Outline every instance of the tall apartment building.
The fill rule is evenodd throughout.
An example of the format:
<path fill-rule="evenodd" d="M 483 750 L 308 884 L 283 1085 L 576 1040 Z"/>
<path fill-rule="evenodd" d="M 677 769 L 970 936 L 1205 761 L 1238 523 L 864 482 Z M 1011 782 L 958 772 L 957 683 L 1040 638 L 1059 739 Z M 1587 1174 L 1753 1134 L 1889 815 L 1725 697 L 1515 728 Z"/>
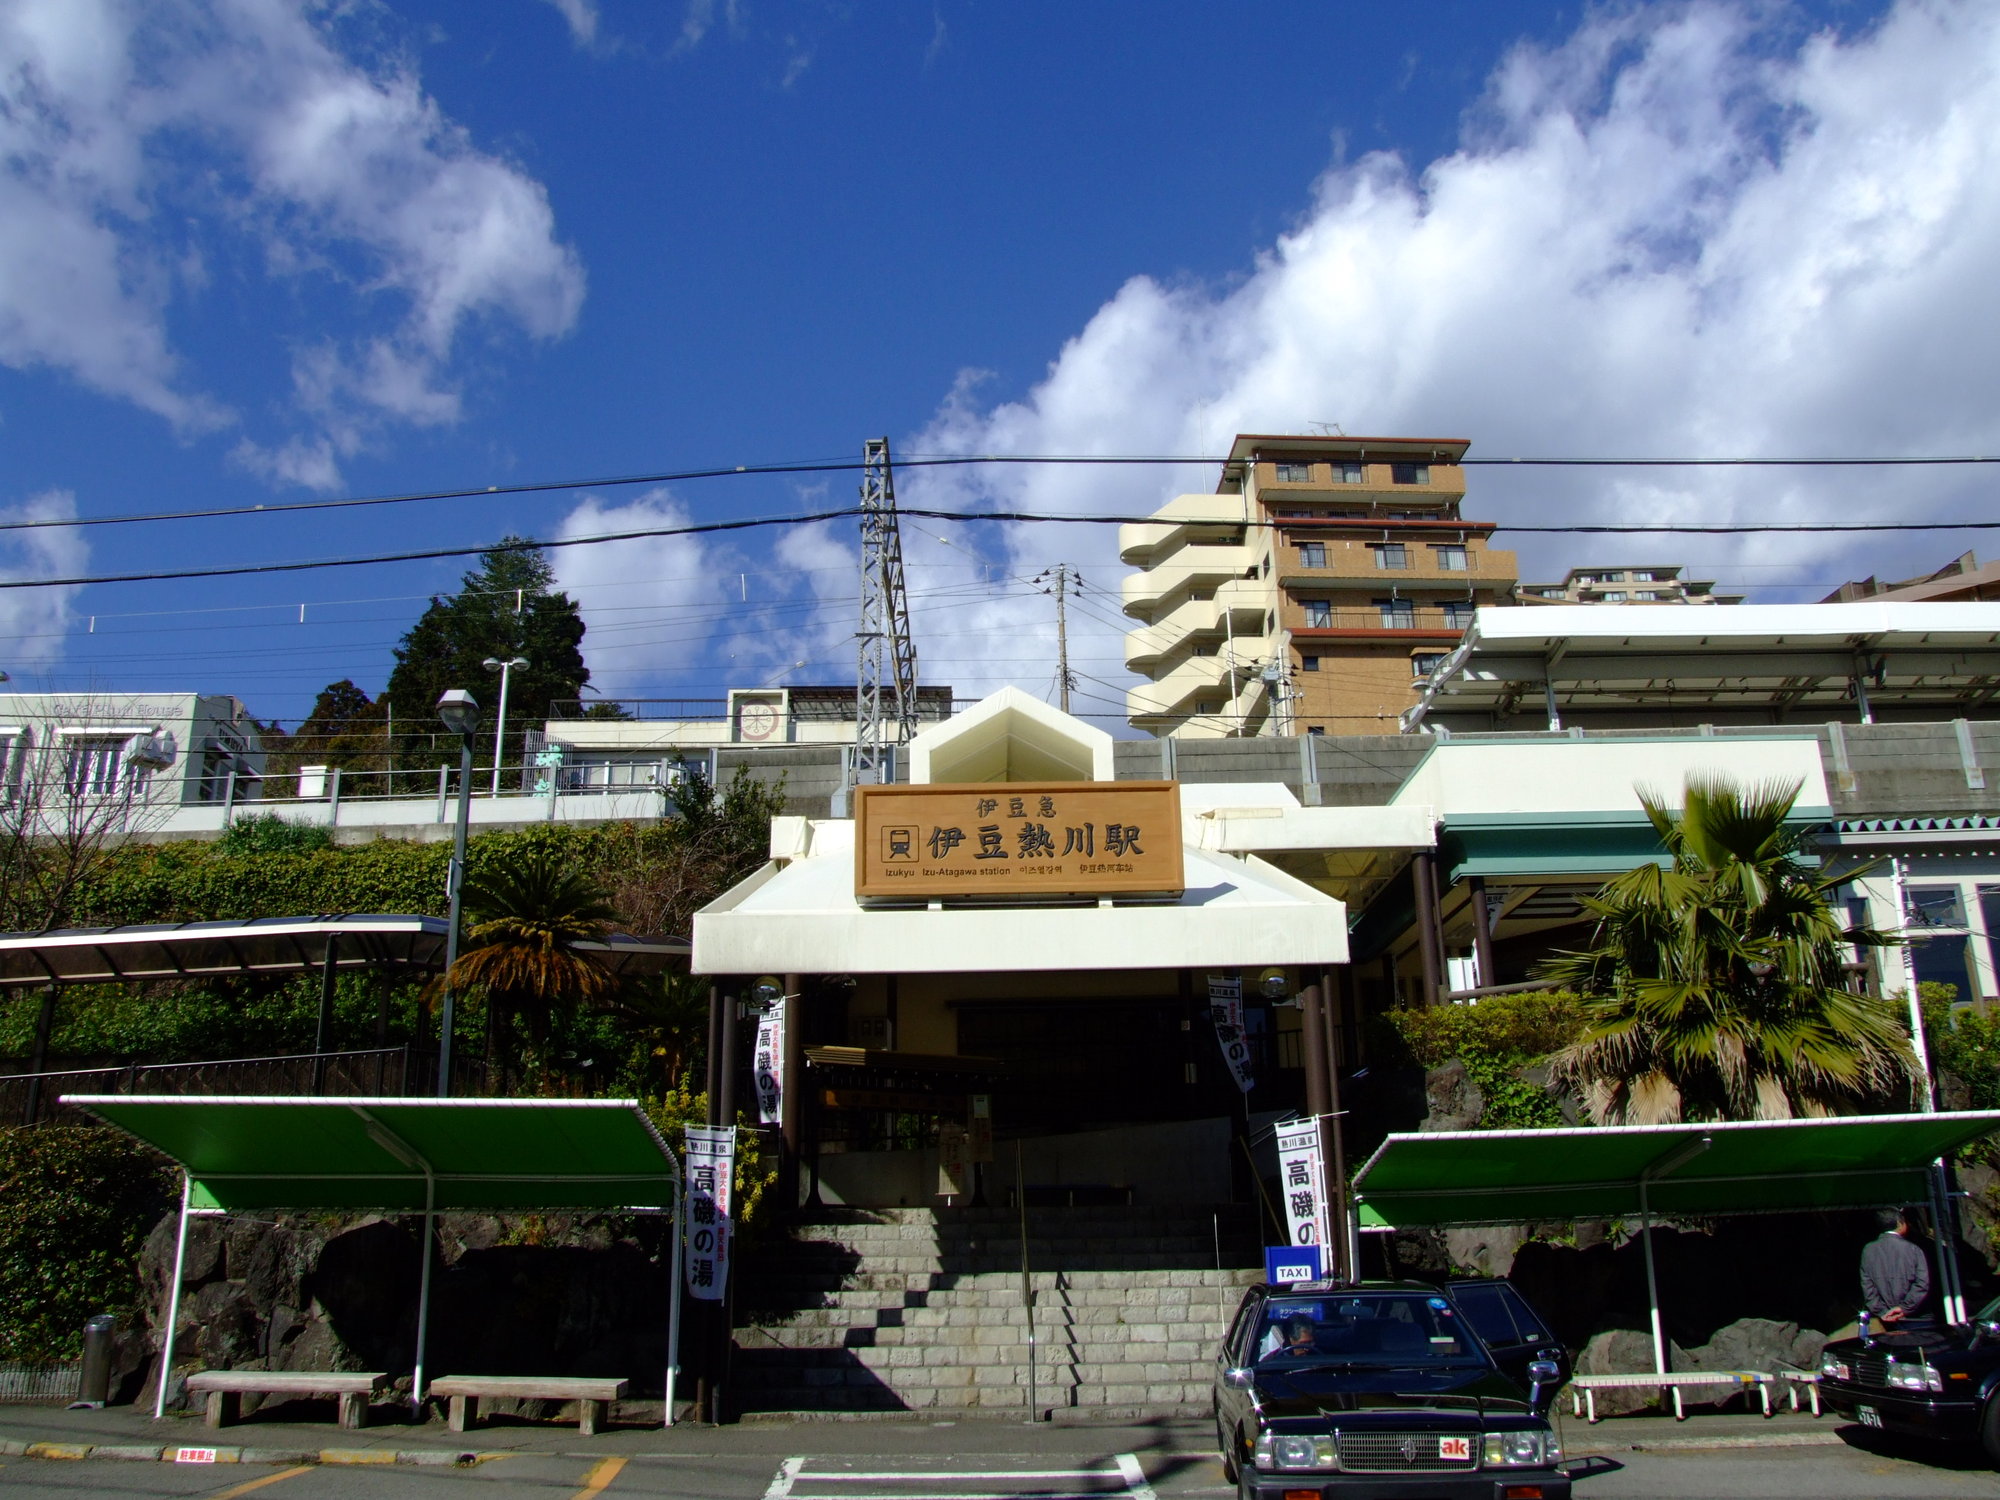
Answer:
<path fill-rule="evenodd" d="M 1653 565 L 1635 566 L 1573 568 L 1560 583 L 1521 583 L 1515 588 L 1516 603 L 1529 606 L 1544 604 L 1670 604 L 1713 605 L 1742 603 L 1744 596 L 1716 594 L 1714 581 L 1684 578 L 1681 565 Z"/>
<path fill-rule="evenodd" d="M 1151 680 L 1127 693 L 1132 725 L 1160 736 L 1215 737 L 1309 734 L 1393 734 L 1423 677 L 1458 641 L 1476 607 L 1510 602 L 1516 580 L 1515 555 L 1488 547 L 1494 526 L 1462 518 L 1464 439 L 1238 435 L 1214 494 L 1177 496 L 1147 521 L 1120 528 L 1121 559 L 1141 570 L 1123 581 L 1123 609 L 1141 625 L 1127 636 L 1126 666 Z"/>

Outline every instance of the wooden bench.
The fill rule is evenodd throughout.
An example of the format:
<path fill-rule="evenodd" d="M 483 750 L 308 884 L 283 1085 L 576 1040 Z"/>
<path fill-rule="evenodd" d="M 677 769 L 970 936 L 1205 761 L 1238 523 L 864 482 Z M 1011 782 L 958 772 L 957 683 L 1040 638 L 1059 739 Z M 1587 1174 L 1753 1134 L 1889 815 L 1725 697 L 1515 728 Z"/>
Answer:
<path fill-rule="evenodd" d="M 604 1420 L 606 1403 L 624 1397 L 628 1388 L 627 1380 L 572 1377 L 454 1376 L 433 1380 L 429 1385 L 430 1394 L 449 1398 L 449 1429 L 461 1433 L 478 1420 L 477 1403 L 483 1398 L 535 1399 L 577 1403 L 579 1434 L 586 1436 L 595 1435 Z"/>
<path fill-rule="evenodd" d="M 1574 1375 L 1569 1382 L 1573 1415 L 1582 1415 L 1587 1408 L 1589 1422 L 1594 1423 L 1599 1420 L 1595 1410 L 1595 1391 L 1607 1389 L 1652 1389 L 1670 1391 L 1676 1420 L 1685 1420 L 1683 1389 L 1701 1390 L 1727 1387 L 1746 1392 L 1753 1388 L 1757 1391 L 1765 1418 L 1772 1416 L 1771 1386 L 1776 1382 L 1770 1373 L 1740 1370 L 1655 1374 Z"/>
<path fill-rule="evenodd" d="M 273 1397 L 335 1398 L 338 1402 L 339 1423 L 342 1428 L 357 1429 L 365 1426 L 369 1400 L 387 1386 L 390 1376 L 385 1372 L 278 1372 L 247 1370 L 194 1371 L 186 1379 L 186 1391 L 205 1395 L 205 1424 L 215 1428 L 239 1420 L 241 1398 L 245 1393 Z"/>

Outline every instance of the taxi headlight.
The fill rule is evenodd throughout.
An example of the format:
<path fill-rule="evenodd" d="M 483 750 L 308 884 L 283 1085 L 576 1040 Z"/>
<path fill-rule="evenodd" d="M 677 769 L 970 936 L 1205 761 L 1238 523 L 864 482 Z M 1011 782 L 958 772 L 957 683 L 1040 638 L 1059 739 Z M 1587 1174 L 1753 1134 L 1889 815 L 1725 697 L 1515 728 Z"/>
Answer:
<path fill-rule="evenodd" d="M 1891 1363 L 1887 1370 L 1887 1382 L 1891 1387 L 1905 1390 L 1942 1392 L 1943 1384 L 1940 1372 L 1923 1364 Z"/>
<path fill-rule="evenodd" d="M 1268 1431 L 1259 1435 L 1253 1449 L 1253 1460 L 1258 1468 L 1296 1471 L 1317 1469 L 1331 1470 L 1337 1467 L 1335 1445 L 1332 1437 L 1275 1434 Z"/>
<path fill-rule="evenodd" d="M 1489 1433 L 1485 1435 L 1482 1456 L 1484 1467 L 1537 1466 L 1553 1462 L 1560 1457 L 1560 1450 L 1555 1445 L 1551 1434 L 1530 1430 Z"/>

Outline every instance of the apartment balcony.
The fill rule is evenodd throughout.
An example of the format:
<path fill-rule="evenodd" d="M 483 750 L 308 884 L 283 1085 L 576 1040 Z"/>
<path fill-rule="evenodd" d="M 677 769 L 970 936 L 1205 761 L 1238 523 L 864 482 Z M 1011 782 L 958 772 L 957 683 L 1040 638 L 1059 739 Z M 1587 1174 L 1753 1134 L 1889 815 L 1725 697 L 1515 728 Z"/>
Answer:
<path fill-rule="evenodd" d="M 1190 659 L 1158 681 L 1134 687 L 1127 692 L 1128 719 L 1135 728 L 1200 736 L 1224 737 L 1238 732 L 1238 726 L 1263 719 L 1269 687 L 1257 673 L 1237 670 L 1233 694 L 1226 660 L 1221 657 Z"/>
<path fill-rule="evenodd" d="M 1391 568 L 1376 566 L 1372 554 L 1363 554 L 1357 549 L 1342 551 L 1329 548 L 1327 566 L 1311 567 L 1300 562 L 1296 549 L 1282 548 L 1276 565 L 1280 585 L 1302 590 L 1385 591 L 1393 587 L 1472 589 L 1510 597 L 1519 575 L 1514 552 L 1467 551 L 1465 568 L 1441 568 L 1431 547 L 1413 543 L 1407 550 L 1409 567 Z"/>
<path fill-rule="evenodd" d="M 1188 546 L 1175 553 L 1172 560 L 1125 577 L 1120 588 L 1124 612 L 1146 617 L 1161 603 L 1177 594 L 1214 589 L 1230 581 L 1240 579 L 1257 565 L 1261 553 L 1246 544 L 1215 546 Z"/>
<path fill-rule="evenodd" d="M 1120 560 L 1129 565 L 1142 567 L 1185 543 L 1190 528 L 1208 530 L 1228 526 L 1242 527 L 1247 516 L 1241 495 L 1183 495 L 1168 503 L 1151 520 L 1123 525 L 1119 530 Z"/>
<path fill-rule="evenodd" d="M 1288 607 L 1283 624 L 1298 646 L 1316 639 L 1377 638 L 1396 640 L 1457 642 L 1471 622 L 1470 614 L 1449 615 L 1437 602 L 1412 601 L 1413 607 L 1406 611 L 1392 611 L 1370 606 L 1337 606 L 1316 614 Z"/>
<path fill-rule="evenodd" d="M 1126 635 L 1126 664 L 1129 669 L 1143 672 L 1187 641 L 1188 637 L 1207 634 L 1240 640 L 1265 638 L 1267 618 L 1278 602 L 1266 580 L 1236 579 L 1218 586 L 1212 599 L 1187 599 L 1152 623 Z"/>

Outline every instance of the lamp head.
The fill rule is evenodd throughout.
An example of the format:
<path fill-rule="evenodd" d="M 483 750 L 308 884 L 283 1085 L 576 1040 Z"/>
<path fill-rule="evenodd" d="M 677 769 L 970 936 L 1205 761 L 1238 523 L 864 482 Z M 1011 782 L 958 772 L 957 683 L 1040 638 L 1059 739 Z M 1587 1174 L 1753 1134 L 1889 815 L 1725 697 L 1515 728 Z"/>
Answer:
<path fill-rule="evenodd" d="M 496 671 L 504 669 L 521 669 L 530 665 L 527 659 L 519 656 L 504 660 L 494 657 L 484 659 L 483 665 L 487 670 Z"/>
<path fill-rule="evenodd" d="M 1258 992 L 1266 998 L 1274 1000 L 1282 999 L 1291 993 L 1291 981 L 1289 973 L 1284 968 L 1266 968 L 1258 974 L 1257 981 Z"/>
<path fill-rule="evenodd" d="M 448 729 L 461 735 L 469 734 L 478 724 L 479 706 L 469 693 L 462 689 L 449 689 L 442 694 L 436 705 L 437 715 Z"/>

